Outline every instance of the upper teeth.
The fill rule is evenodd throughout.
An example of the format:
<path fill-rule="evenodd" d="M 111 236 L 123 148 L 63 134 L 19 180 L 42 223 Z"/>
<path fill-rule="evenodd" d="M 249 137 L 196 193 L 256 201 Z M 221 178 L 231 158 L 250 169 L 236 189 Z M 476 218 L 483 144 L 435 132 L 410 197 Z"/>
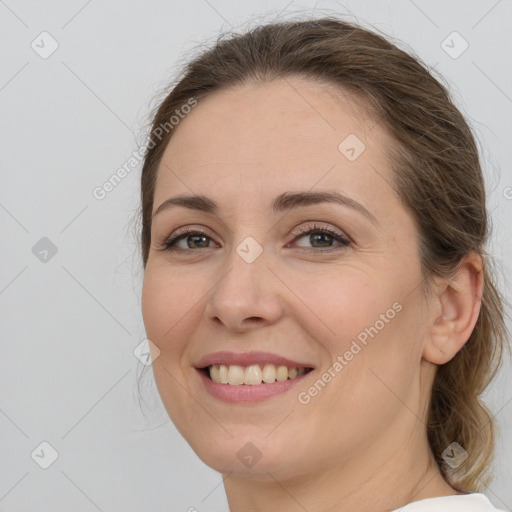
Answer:
<path fill-rule="evenodd" d="M 271 364 L 265 364 L 262 369 L 258 364 L 247 366 L 214 364 L 209 367 L 209 373 L 210 377 L 214 382 L 233 385 L 257 385 L 263 382 L 270 383 L 277 381 L 284 381 L 289 378 L 292 379 L 305 373 L 306 369 L 294 367 L 278 366 Z"/>

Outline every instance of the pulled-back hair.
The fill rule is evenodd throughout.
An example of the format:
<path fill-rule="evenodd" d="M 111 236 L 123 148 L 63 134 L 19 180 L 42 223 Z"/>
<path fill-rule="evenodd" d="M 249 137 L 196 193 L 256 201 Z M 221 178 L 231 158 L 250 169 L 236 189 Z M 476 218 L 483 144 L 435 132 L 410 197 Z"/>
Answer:
<path fill-rule="evenodd" d="M 473 134 L 464 117 L 454 104 L 447 89 L 420 60 L 376 33 L 360 26 L 328 16 L 317 19 L 273 23 L 259 26 L 241 34 L 221 35 L 214 45 L 186 64 L 178 81 L 156 110 L 152 123 L 152 132 L 163 126 L 192 99 L 197 102 L 214 91 L 251 82 L 263 82 L 290 77 L 306 77 L 349 92 L 365 100 L 379 122 L 390 131 L 395 144 L 388 149 L 393 169 L 393 188 L 404 206 L 414 218 L 418 229 L 421 266 L 425 283 L 431 283 L 433 277 L 451 277 L 467 253 L 476 252 L 483 258 L 484 288 L 479 316 L 470 338 L 453 359 L 437 368 L 429 403 L 427 433 L 432 455 L 445 479 L 457 489 L 467 492 L 482 490 L 490 481 L 495 438 L 495 420 L 479 397 L 498 371 L 507 339 L 504 317 L 504 301 L 495 285 L 490 258 L 485 249 L 489 231 L 485 189 L 479 155 Z M 158 166 L 174 130 L 166 128 L 165 133 L 147 147 L 141 178 L 141 247 L 143 264 L 145 269 L 151 242 L 151 227 L 154 191 Z M 441 453 L 454 441 L 466 450 L 468 458 L 455 470 L 445 463 Z"/>

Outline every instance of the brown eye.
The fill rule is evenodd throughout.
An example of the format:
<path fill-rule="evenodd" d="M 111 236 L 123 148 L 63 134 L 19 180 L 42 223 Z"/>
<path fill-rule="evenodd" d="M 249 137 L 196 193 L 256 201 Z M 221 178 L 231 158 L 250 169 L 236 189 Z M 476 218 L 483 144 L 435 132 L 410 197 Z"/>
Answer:
<path fill-rule="evenodd" d="M 160 250 L 177 251 L 184 251 L 196 249 L 206 249 L 210 247 L 210 242 L 213 240 L 207 234 L 201 231 L 189 229 L 191 230 L 182 230 L 178 233 L 173 235 L 163 243 Z M 177 245 L 183 241 L 185 242 L 185 246 Z"/>
<path fill-rule="evenodd" d="M 351 245 L 350 240 L 344 236 L 329 228 L 325 227 L 314 226 L 306 231 L 299 232 L 295 239 L 296 240 L 305 239 L 306 245 L 300 243 L 295 245 L 309 249 L 336 249 L 346 247 Z M 307 245 L 309 242 L 310 246 Z"/>

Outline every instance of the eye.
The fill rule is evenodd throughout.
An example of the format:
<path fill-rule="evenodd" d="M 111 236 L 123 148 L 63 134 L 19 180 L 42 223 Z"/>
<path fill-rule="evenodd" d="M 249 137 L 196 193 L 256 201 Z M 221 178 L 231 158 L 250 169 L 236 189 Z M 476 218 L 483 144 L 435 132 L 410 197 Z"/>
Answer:
<path fill-rule="evenodd" d="M 351 241 L 344 235 L 330 228 L 319 226 L 315 224 L 312 226 L 305 226 L 293 233 L 297 235 L 294 241 L 304 239 L 312 245 L 312 248 L 302 244 L 298 244 L 299 247 L 304 247 L 307 249 L 322 249 L 314 252 L 323 252 L 342 249 L 351 245 Z M 339 243 L 336 246 L 331 244 L 335 241 Z"/>
<path fill-rule="evenodd" d="M 353 243 L 343 234 L 325 226 L 324 227 L 314 224 L 302 227 L 291 233 L 295 235 L 294 242 L 304 239 L 313 245 L 309 247 L 301 243 L 296 245 L 307 250 L 312 250 L 315 252 L 325 252 L 342 249 L 348 247 Z M 191 227 L 187 227 L 178 230 L 165 241 L 161 245 L 160 251 L 183 251 L 208 249 L 212 240 L 208 233 Z M 333 242 L 339 242 L 333 246 Z"/>
<path fill-rule="evenodd" d="M 204 249 L 209 248 L 209 245 L 211 238 L 208 234 L 200 230 L 191 228 L 183 228 L 178 230 L 168 239 L 163 243 L 160 250 L 169 251 L 186 251 L 189 249 Z"/>

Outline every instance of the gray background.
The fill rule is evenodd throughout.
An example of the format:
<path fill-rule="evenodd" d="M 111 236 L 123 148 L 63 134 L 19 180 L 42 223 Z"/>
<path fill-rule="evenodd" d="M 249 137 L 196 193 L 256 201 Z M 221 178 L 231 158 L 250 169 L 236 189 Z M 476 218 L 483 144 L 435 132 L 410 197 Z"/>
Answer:
<path fill-rule="evenodd" d="M 139 307 L 142 275 L 137 249 L 136 211 L 138 207 L 140 164 L 101 201 L 92 192 L 121 167 L 143 141 L 148 114 L 156 95 L 195 48 L 231 27 L 245 26 L 250 18 L 266 22 L 279 13 L 342 13 L 365 24 L 369 23 L 402 41 L 448 79 L 459 107 L 468 117 L 482 146 L 494 231 L 490 252 L 495 253 L 503 289 L 510 297 L 512 185 L 510 138 L 512 131 L 511 0 L 451 1 L 444 0 L 257 2 L 228 0 L 150 1 L 32 1 L 0 0 L 0 44 L 2 51 L 0 82 L 0 120 L 1 162 L 0 217 L 2 238 L 0 290 L 1 333 L 0 410 L 1 453 L 0 476 L 0 511 L 185 511 L 194 506 L 199 511 L 228 510 L 220 475 L 201 462 L 169 422 L 157 393 L 150 370 L 132 352 L 146 338 Z M 496 506 L 512 511 L 512 387 L 508 362 L 486 396 L 501 427 L 496 464 L 497 477 L 486 493 Z M 470 46 L 457 59 L 463 40 L 450 38 L 452 56 L 441 43 L 456 30 Z M 139 407 L 137 380 L 142 373 L 142 397 L 149 405 Z M 59 456 L 46 470 L 40 466 L 51 462 L 52 448 Z"/>

